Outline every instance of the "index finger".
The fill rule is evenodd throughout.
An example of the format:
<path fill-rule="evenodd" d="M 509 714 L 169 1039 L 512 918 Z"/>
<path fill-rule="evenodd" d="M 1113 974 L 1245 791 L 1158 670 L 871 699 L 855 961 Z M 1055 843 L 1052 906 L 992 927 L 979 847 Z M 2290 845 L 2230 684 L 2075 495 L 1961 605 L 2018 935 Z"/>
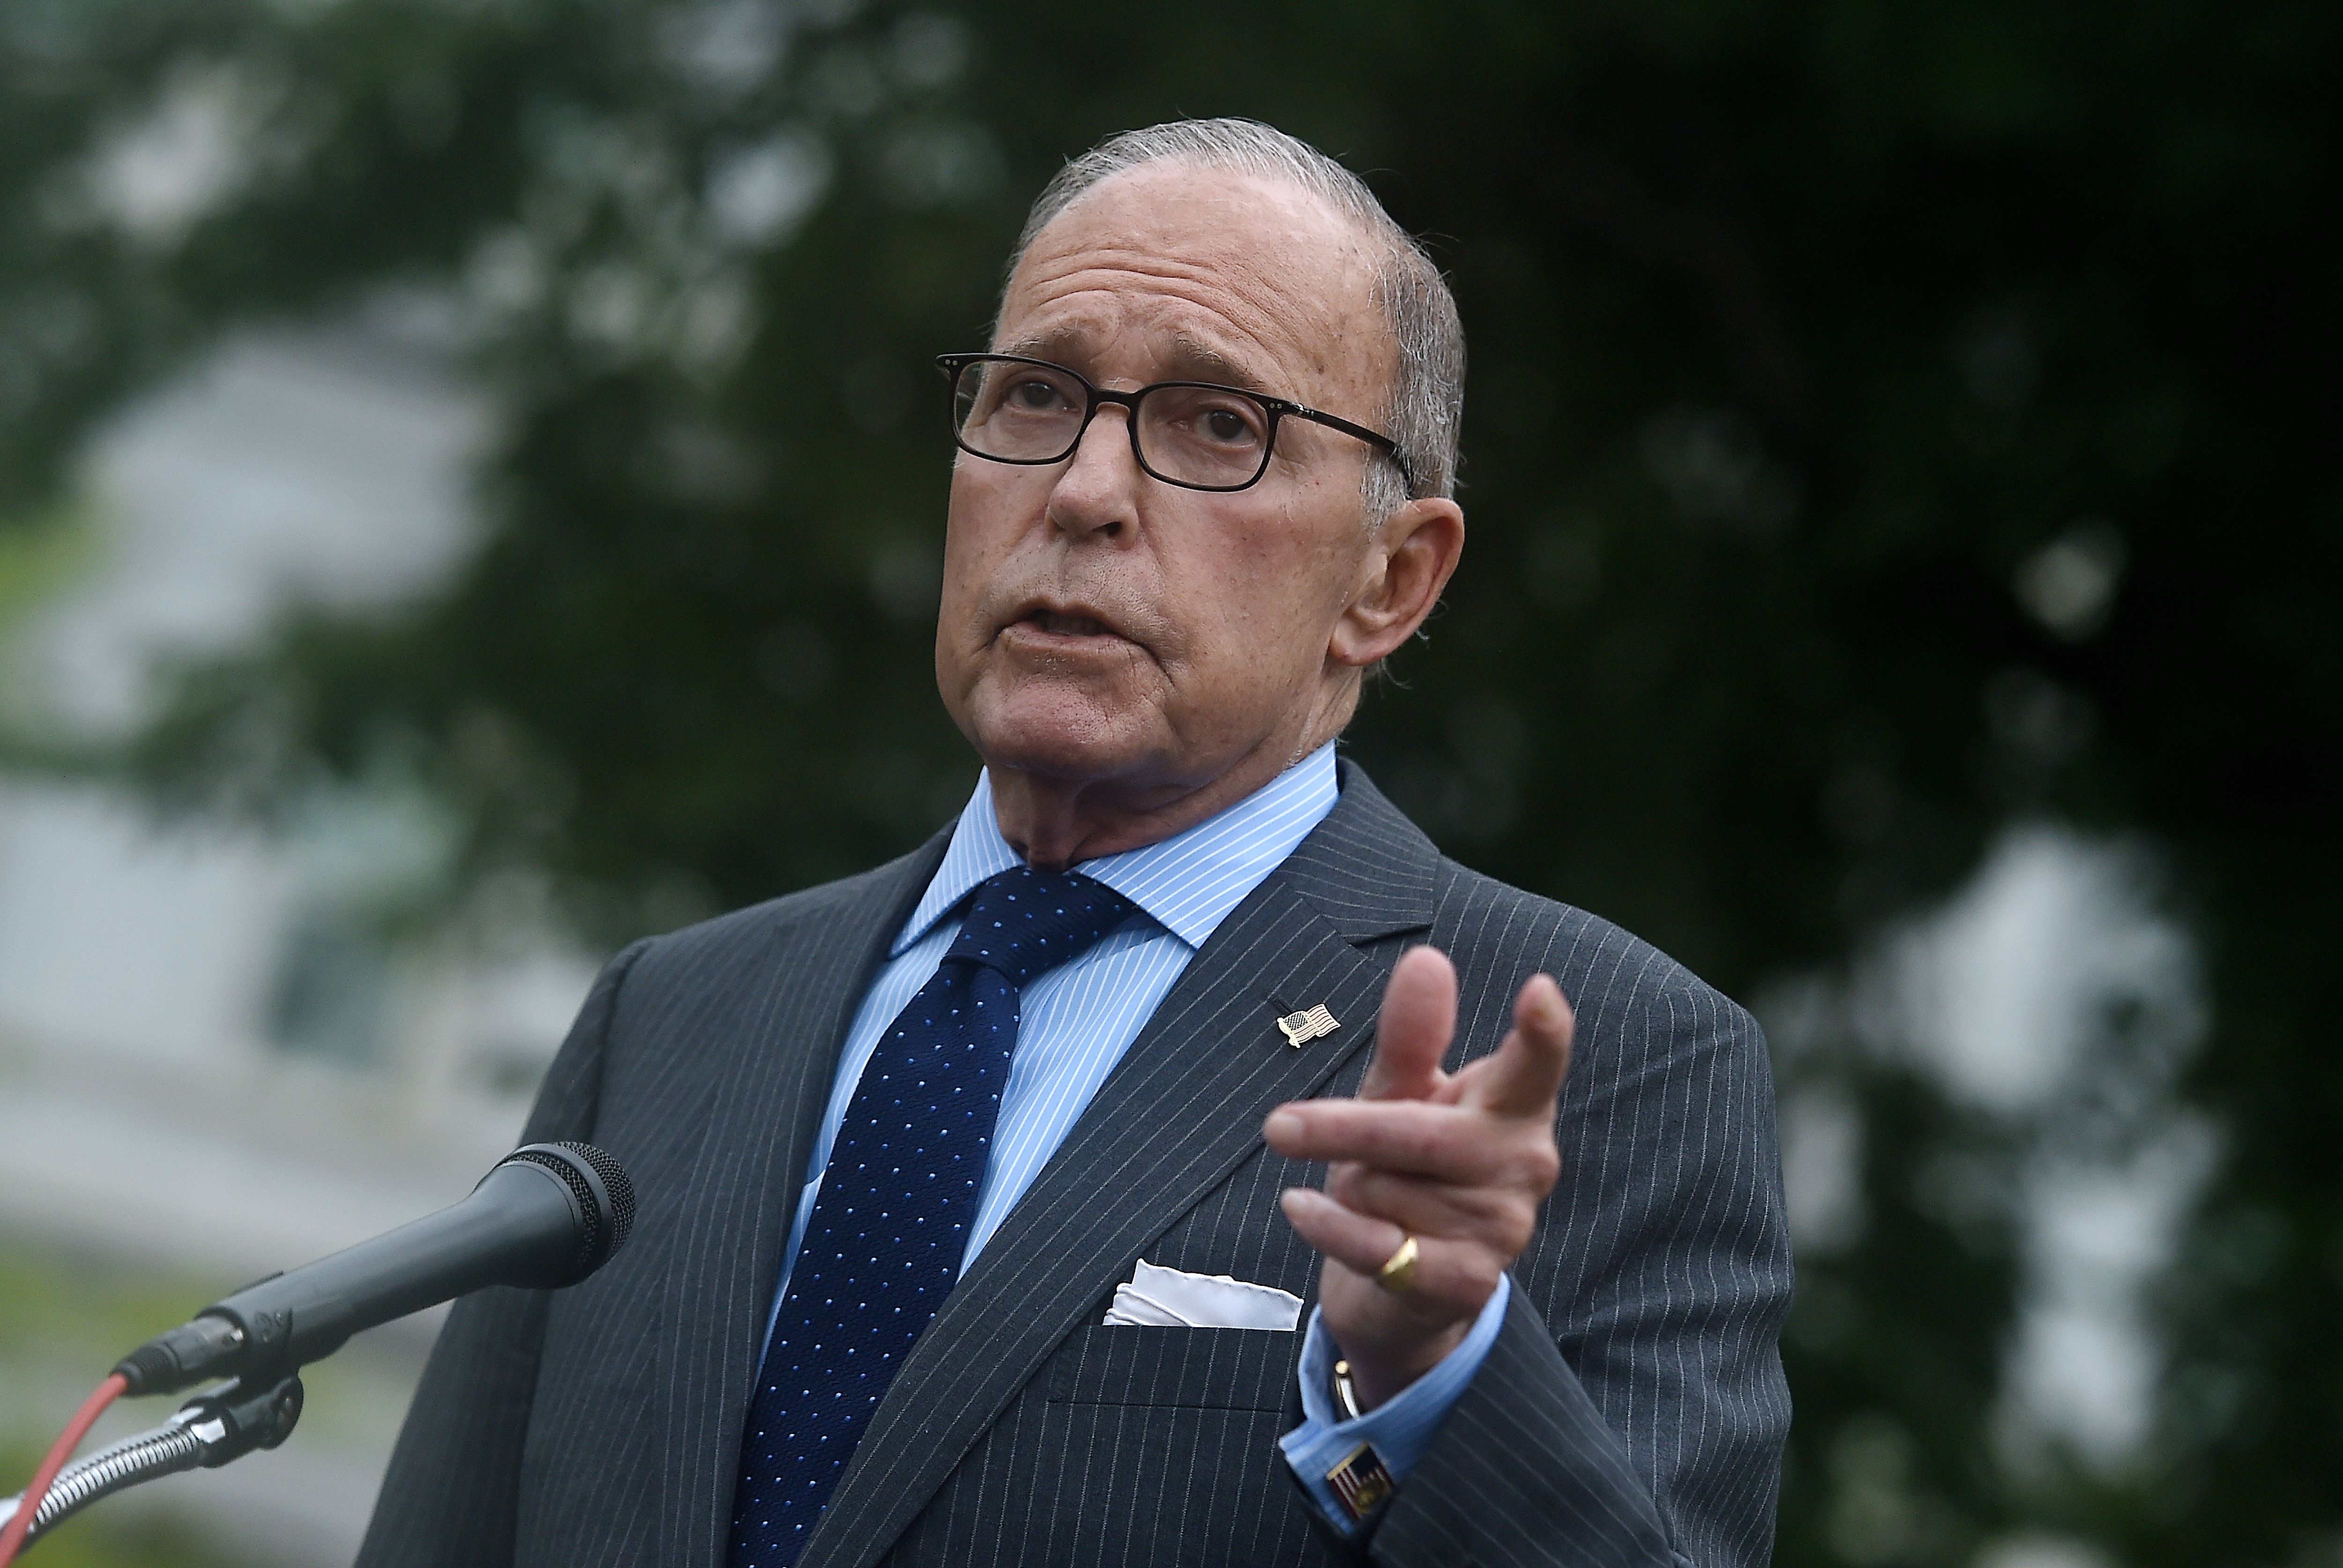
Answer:
<path fill-rule="evenodd" d="M 1549 1117 L 1569 1065 L 1574 1034 L 1574 1015 L 1554 978 L 1539 972 L 1525 983 L 1516 999 L 1513 1027 L 1494 1054 L 1478 1065 L 1463 1098 L 1468 1102 L 1500 1115 Z"/>

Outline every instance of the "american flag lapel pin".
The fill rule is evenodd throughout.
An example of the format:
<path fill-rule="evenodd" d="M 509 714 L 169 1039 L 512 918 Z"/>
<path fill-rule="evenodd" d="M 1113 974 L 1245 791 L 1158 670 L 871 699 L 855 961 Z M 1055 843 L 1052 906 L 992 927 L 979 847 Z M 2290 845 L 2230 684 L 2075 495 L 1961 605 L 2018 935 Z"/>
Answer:
<path fill-rule="evenodd" d="M 1342 1027 L 1323 1002 L 1298 1010 L 1282 1013 L 1276 1019 L 1277 1026 L 1292 1047 L 1298 1050 L 1310 1041 L 1331 1035 Z"/>

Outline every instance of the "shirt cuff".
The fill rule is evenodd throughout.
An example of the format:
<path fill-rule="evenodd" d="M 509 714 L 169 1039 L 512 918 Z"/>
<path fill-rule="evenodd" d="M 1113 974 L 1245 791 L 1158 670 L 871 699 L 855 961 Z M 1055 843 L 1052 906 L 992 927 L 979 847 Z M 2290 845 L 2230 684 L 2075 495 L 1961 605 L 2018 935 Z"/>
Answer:
<path fill-rule="evenodd" d="M 1446 1357 L 1393 1397 L 1353 1420 L 1339 1420 L 1330 1392 L 1335 1346 L 1313 1307 L 1297 1373 L 1305 1422 L 1279 1439 L 1279 1447 L 1300 1482 L 1338 1532 L 1350 1535 L 1359 1524 L 1329 1478 L 1365 1444 L 1371 1447 L 1394 1486 L 1404 1480 L 1430 1444 L 1440 1425 L 1483 1363 L 1501 1330 L 1512 1290 L 1509 1275 L 1503 1277 L 1464 1338 Z"/>

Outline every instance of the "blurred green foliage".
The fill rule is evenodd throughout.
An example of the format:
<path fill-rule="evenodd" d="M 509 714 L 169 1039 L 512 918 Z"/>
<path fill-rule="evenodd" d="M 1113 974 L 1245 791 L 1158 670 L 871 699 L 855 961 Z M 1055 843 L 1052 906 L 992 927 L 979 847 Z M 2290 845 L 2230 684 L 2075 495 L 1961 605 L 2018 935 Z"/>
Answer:
<path fill-rule="evenodd" d="M 92 554 L 93 531 L 78 508 L 56 508 L 0 529 L 0 633 L 11 628 L 19 618 L 48 598 L 86 565 Z"/>
<path fill-rule="evenodd" d="M 1451 270 L 1473 344 L 1463 492 L 1473 536 L 1450 604 L 1355 728 L 1355 754 L 1451 851 L 1488 870 L 1622 920 L 1732 990 L 1844 964 L 1870 932 L 1955 884 L 2003 823 L 2047 817 L 2155 844 L 2203 947 L 2215 1030 L 2187 1090 L 2231 1136 L 2159 1308 L 2174 1361 L 2145 1454 L 2113 1476 L 2066 1456 L 2012 1465 L 1992 1432 L 2017 1281 L 2010 1126 L 1953 1106 L 1918 1073 L 1826 1040 L 1817 1050 L 1865 1115 L 1865 1231 L 1811 1266 L 1788 1350 L 1799 1406 L 1780 1536 L 1785 1563 L 1955 1564 L 2016 1528 L 2068 1531 L 2141 1564 L 2308 1563 L 2340 1539 L 2343 1186 L 2327 1152 L 2343 1081 L 2316 1027 L 2337 942 L 2338 652 L 2328 606 L 2343 552 L 2328 379 L 2338 345 L 2337 8 L 2318 1 L 1646 0 L 1154 9 L 733 0 L 14 1 L 0 35 L 0 508 L 50 496 L 90 418 L 233 324 L 372 303 L 452 328 L 501 411 L 479 481 L 486 539 L 445 590 L 388 616 L 294 615 L 256 651 L 191 670 L 132 762 L 163 799 L 268 811 L 327 773 L 423 776 L 468 824 L 468 867 L 545 866 L 607 940 L 853 869 L 917 841 L 960 801 L 975 765 L 933 701 L 928 647 L 948 447 L 928 355 L 980 344 L 1022 206 L 1060 161 L 1111 130 L 1182 114 L 1253 114 L 1347 158 Z M 178 147 L 200 199 L 141 197 L 136 155 Z M 1941 1200 L 1948 1166 L 1999 1172 L 1964 1210 Z"/>
<path fill-rule="evenodd" d="M 72 1259 L 12 1237 L 0 1269 L 0 1361 L 20 1364 L 35 1356 L 70 1366 L 73 1356 L 102 1370 L 127 1348 L 179 1322 L 233 1282 L 163 1277 Z"/>

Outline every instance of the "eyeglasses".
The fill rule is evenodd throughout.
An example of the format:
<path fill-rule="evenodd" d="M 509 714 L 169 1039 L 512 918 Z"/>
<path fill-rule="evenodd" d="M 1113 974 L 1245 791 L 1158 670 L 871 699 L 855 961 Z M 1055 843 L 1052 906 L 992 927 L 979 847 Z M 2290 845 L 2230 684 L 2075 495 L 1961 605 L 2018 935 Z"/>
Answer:
<path fill-rule="evenodd" d="M 958 447 L 988 461 L 1036 466 L 1058 463 L 1071 457 L 1101 405 L 1117 404 L 1127 409 L 1131 447 L 1141 470 L 1161 482 L 1198 490 L 1227 493 L 1250 487 L 1267 469 L 1280 421 L 1289 417 L 1321 424 L 1366 443 L 1397 465 L 1412 493 L 1413 475 L 1393 439 L 1342 418 L 1281 398 L 1215 384 L 1179 381 L 1155 383 L 1127 393 L 1101 389 L 1073 370 L 1042 360 L 1008 355 L 948 354 L 935 361 L 952 385 L 952 430 Z"/>

